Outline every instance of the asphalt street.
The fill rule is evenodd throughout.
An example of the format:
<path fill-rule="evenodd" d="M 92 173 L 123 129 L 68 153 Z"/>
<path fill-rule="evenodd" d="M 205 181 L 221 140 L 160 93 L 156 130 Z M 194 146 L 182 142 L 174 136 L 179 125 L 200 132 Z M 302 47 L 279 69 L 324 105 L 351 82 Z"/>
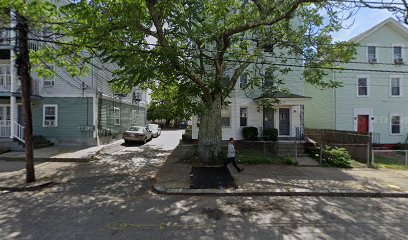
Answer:
<path fill-rule="evenodd" d="M 99 161 L 81 164 L 60 173 L 61 181 L 53 187 L 34 192 L 0 192 L 0 239 L 161 239 L 341 239 L 405 239 L 408 234 L 408 199 L 388 198 L 266 197 L 167 196 L 154 193 L 151 189 L 155 174 L 166 158 L 178 144 L 182 131 L 163 131 L 162 136 L 143 145 L 124 146 L 122 141 L 115 142 L 106 151 L 102 152 Z"/>

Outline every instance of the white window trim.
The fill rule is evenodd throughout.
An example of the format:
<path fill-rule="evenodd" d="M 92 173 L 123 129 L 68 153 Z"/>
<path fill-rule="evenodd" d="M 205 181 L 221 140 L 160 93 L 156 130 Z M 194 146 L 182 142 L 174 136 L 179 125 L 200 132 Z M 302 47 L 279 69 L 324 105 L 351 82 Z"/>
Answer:
<path fill-rule="evenodd" d="M 356 80 L 356 96 L 359 97 L 365 98 L 363 97 L 369 97 L 370 95 L 370 79 L 368 75 L 357 75 Z M 367 95 L 359 95 L 359 90 L 358 92 L 359 88 L 359 78 L 366 78 L 367 80 Z"/>
<path fill-rule="evenodd" d="M 43 82 L 43 88 L 55 88 L 55 77 L 51 77 L 53 78 L 45 79 L 44 77 Z M 52 69 L 53 72 L 57 71 L 55 70 L 55 66 L 53 65 L 48 65 L 48 67 Z M 52 85 L 45 86 L 45 82 L 50 82 L 51 84 Z"/>
<path fill-rule="evenodd" d="M 229 112 L 229 126 L 220 126 L 223 128 L 232 128 L 232 123 L 231 125 L 232 120 L 231 113 L 232 113 L 231 109 L 232 111 L 231 105 L 227 105 L 229 106 L 222 106 L 228 108 Z M 222 119 L 222 116 L 221 117 Z"/>
<path fill-rule="evenodd" d="M 378 44 L 372 43 L 367 43 L 366 46 L 366 61 L 369 62 L 368 51 L 368 47 L 375 47 L 375 58 L 377 59 L 376 63 L 379 63 L 378 47 Z"/>
<path fill-rule="evenodd" d="M 114 115 L 113 113 L 114 117 L 114 125 L 117 126 L 121 125 L 121 111 L 119 107 L 114 107 L 113 111 Z M 116 114 L 118 110 L 119 116 L 119 121 L 117 124 L 116 120 L 117 118 Z"/>
<path fill-rule="evenodd" d="M 394 59 L 395 61 L 394 51 L 394 47 L 401 47 L 401 57 L 405 62 L 404 51 L 405 46 L 402 44 L 392 44 L 392 50 L 391 55 L 392 63 L 395 64 Z M 396 65 L 398 65 L 397 63 Z"/>
<path fill-rule="evenodd" d="M 250 126 L 249 121 L 249 114 L 250 116 L 249 111 L 249 107 L 247 106 L 240 106 L 239 109 L 239 114 L 238 112 L 239 116 L 239 125 L 241 128 Z M 240 117 L 241 113 L 240 111 L 242 108 L 245 108 L 246 109 L 246 113 L 247 125 L 245 126 L 241 126 L 240 121 L 241 115 Z"/>
<path fill-rule="evenodd" d="M 396 98 L 401 97 L 403 97 L 403 79 L 401 75 L 392 75 L 390 76 L 389 85 L 390 83 L 389 90 L 389 96 L 393 98 L 398 97 Z M 392 79 L 395 78 L 399 78 L 399 82 L 400 94 L 398 95 L 392 95 Z"/>
<path fill-rule="evenodd" d="M 43 107 L 43 111 L 42 126 L 45 127 L 49 128 L 52 127 L 58 127 L 58 105 L 56 104 L 44 104 Z M 45 111 L 46 107 L 55 107 L 55 124 L 53 126 L 45 125 Z"/>
<path fill-rule="evenodd" d="M 137 120 L 137 110 L 133 110 L 131 111 L 132 117 L 132 124 L 136 124 Z"/>
<path fill-rule="evenodd" d="M 389 118 L 389 132 L 391 136 L 399 136 L 403 135 L 403 128 L 402 119 L 402 115 L 398 113 L 390 113 Z M 394 117 L 395 116 L 399 116 L 400 118 L 400 132 L 398 133 L 392 133 L 392 117 Z"/>

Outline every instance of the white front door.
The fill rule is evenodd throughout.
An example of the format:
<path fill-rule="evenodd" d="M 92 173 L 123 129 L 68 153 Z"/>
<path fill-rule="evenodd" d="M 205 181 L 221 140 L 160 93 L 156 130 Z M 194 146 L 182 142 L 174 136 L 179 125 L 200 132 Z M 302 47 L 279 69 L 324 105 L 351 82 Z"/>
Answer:
<path fill-rule="evenodd" d="M 11 127 L 10 118 L 10 113 L 11 113 L 9 105 L 0 105 L 0 137 L 10 137 L 10 125 Z"/>

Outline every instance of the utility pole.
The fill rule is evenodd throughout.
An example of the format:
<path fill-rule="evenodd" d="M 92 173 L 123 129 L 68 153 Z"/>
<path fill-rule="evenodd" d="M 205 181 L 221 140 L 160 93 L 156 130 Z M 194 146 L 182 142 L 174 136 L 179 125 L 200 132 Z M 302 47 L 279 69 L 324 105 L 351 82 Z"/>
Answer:
<path fill-rule="evenodd" d="M 21 83 L 21 88 L 22 102 L 25 120 L 24 138 L 25 144 L 26 172 L 26 183 L 34 182 L 35 180 L 34 158 L 33 151 L 33 132 L 32 121 L 31 98 L 31 93 L 32 85 L 31 87 L 30 65 L 28 43 L 28 35 L 29 29 L 28 22 L 27 18 L 23 16 L 16 12 L 16 49 L 17 56 L 16 60 L 17 70 L 17 75 L 20 79 Z"/>

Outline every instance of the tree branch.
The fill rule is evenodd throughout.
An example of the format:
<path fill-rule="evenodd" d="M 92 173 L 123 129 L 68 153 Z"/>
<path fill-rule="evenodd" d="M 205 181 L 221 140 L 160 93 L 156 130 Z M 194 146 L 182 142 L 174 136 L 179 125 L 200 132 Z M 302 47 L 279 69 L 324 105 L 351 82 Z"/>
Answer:
<path fill-rule="evenodd" d="M 179 71 L 183 73 L 183 74 L 194 82 L 200 87 L 208 101 L 211 100 L 211 96 L 210 91 L 208 87 L 201 77 L 195 73 L 192 69 L 183 65 L 175 58 L 171 58 L 171 62 L 174 67 Z M 162 46 L 170 48 L 169 44 L 166 37 L 163 27 L 162 22 L 155 6 L 157 0 L 146 0 L 147 7 L 150 15 L 151 15 L 154 26 L 155 25 L 157 33 L 157 38 L 159 42 Z"/>

